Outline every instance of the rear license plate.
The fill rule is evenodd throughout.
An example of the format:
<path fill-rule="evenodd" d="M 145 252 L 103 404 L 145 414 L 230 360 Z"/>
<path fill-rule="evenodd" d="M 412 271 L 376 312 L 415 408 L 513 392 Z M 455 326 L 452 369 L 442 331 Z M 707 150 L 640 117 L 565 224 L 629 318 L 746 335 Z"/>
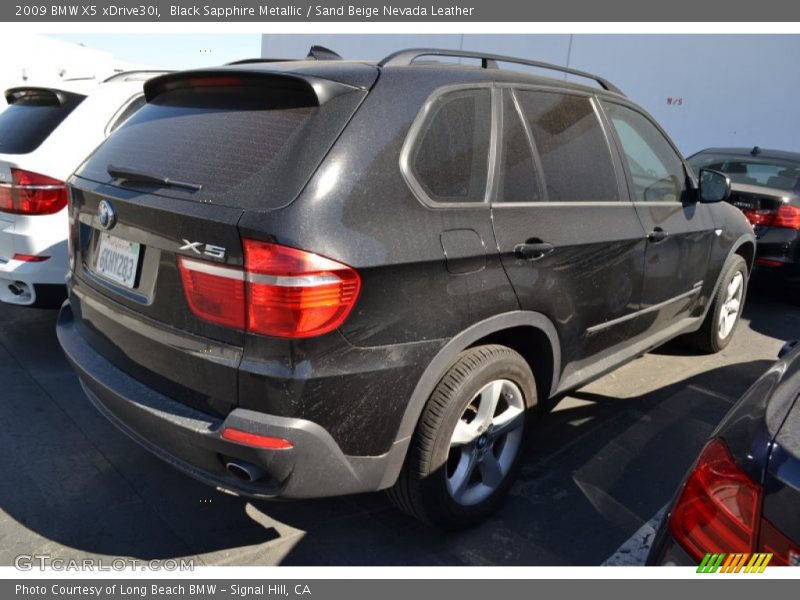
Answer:
<path fill-rule="evenodd" d="M 141 244 L 124 240 L 105 233 L 101 233 L 95 268 L 96 273 L 127 288 L 134 288 L 139 258 Z"/>

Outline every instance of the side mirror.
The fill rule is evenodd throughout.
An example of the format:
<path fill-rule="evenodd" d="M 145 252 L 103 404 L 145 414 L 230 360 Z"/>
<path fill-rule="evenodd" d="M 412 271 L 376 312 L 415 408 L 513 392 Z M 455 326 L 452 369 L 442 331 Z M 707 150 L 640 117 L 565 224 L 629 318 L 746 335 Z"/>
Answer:
<path fill-rule="evenodd" d="M 725 174 L 718 171 L 707 169 L 701 169 L 699 175 L 699 184 L 698 197 L 701 203 L 714 203 L 726 200 L 730 197 L 731 191 L 731 181 Z"/>

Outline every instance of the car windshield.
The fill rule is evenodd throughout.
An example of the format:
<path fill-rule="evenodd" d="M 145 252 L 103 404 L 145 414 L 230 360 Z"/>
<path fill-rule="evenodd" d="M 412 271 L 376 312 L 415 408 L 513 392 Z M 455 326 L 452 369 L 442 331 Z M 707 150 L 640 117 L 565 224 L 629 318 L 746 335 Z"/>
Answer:
<path fill-rule="evenodd" d="M 720 171 L 728 175 L 733 183 L 762 186 L 785 191 L 800 191 L 800 162 L 796 162 L 752 156 L 746 156 L 704 153 L 700 153 L 687 160 L 697 174 L 701 168 L 706 168 Z"/>

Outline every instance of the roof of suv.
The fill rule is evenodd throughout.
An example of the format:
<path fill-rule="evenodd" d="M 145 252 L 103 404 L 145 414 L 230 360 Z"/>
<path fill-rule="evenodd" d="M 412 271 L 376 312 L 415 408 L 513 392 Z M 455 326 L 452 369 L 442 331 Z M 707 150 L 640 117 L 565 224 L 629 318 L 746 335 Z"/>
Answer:
<path fill-rule="evenodd" d="M 625 96 L 622 92 L 608 81 L 598 76 L 558 65 L 505 56 L 457 51 L 430 49 L 412 49 L 398 52 L 380 61 L 367 61 L 308 58 L 301 60 L 250 59 L 229 64 L 220 69 L 225 70 L 270 73 L 282 73 L 322 78 L 364 88 L 374 81 L 375 70 L 379 68 L 385 71 L 400 70 L 438 70 L 444 77 L 451 76 L 453 84 L 462 81 L 500 81 L 553 86 L 593 93 L 605 93 L 617 96 Z M 497 62 L 507 62 L 531 68 L 545 69 L 596 81 L 600 86 L 586 85 L 560 78 L 512 69 L 502 69 L 497 66 Z M 481 66 L 431 60 L 419 61 L 414 59 L 421 56 L 461 58 L 480 60 Z"/>

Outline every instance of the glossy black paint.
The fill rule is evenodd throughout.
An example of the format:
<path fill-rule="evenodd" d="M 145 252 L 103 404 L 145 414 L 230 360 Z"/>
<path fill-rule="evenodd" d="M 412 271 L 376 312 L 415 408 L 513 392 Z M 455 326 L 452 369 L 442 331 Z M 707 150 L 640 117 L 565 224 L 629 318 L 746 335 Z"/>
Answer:
<path fill-rule="evenodd" d="M 724 417 L 709 439 L 721 438 L 725 442 L 737 464 L 755 482 L 763 486 L 762 516 L 792 541 L 796 547 L 800 546 L 800 401 L 800 344 L 770 368 L 742 397 Z M 670 533 L 668 522 L 673 506 L 671 505 L 657 534 L 647 564 L 694 564 L 690 556 L 683 551 Z M 682 483 L 675 495 L 676 500 L 683 487 Z"/>
<path fill-rule="evenodd" d="M 80 221 L 75 269 L 70 278 L 70 308 L 79 337 L 70 337 L 77 369 L 82 358 L 97 355 L 154 392 L 223 419 L 239 409 L 315 423 L 328 432 L 348 461 L 370 456 L 383 461 L 383 480 L 364 479 L 364 491 L 393 484 L 418 416 L 432 388 L 462 349 L 492 339 L 514 346 L 530 360 L 543 398 L 576 387 L 669 339 L 700 326 L 727 256 L 740 251 L 752 263 L 753 237 L 741 214 L 730 206 L 686 203 L 668 207 L 639 207 L 631 201 L 619 150 L 608 138 L 619 202 L 506 205 L 495 201 L 489 188 L 486 203 L 435 208 L 420 199 L 409 186 L 400 166 L 401 151 L 416 118 L 430 96 L 445 86 L 480 86 L 492 89 L 495 100 L 513 86 L 533 86 L 625 101 L 616 94 L 563 81 L 501 70 L 423 65 L 384 67 L 332 61 L 234 66 L 226 69 L 288 73 L 293 77 L 335 81 L 356 88 L 360 103 L 318 166 L 310 167 L 307 183 L 291 202 L 253 207 L 261 190 L 243 190 L 249 199 L 239 207 L 196 201 L 174 192 L 118 184 L 89 161 L 72 179 L 72 209 Z M 176 265 L 183 239 L 226 247 L 223 264 L 242 266 L 242 238 L 265 240 L 312 251 L 356 268 L 363 282 L 356 307 L 339 330 L 316 338 L 289 340 L 248 334 L 203 322 L 190 314 Z M 90 267 L 98 235 L 97 206 L 102 198 L 113 202 L 119 220 L 112 234 L 143 244 L 144 256 L 136 289 L 130 293 L 95 276 Z M 539 261 L 520 260 L 513 248 L 535 237 L 552 244 L 555 250 Z M 666 223 L 681 237 L 656 249 L 647 238 L 647 226 Z M 703 282 L 689 300 L 674 299 L 697 281 Z M 86 382 L 101 397 L 105 392 L 102 380 Z M 319 495 L 338 493 L 320 486 Z M 109 399 L 125 393 L 108 389 Z"/>

